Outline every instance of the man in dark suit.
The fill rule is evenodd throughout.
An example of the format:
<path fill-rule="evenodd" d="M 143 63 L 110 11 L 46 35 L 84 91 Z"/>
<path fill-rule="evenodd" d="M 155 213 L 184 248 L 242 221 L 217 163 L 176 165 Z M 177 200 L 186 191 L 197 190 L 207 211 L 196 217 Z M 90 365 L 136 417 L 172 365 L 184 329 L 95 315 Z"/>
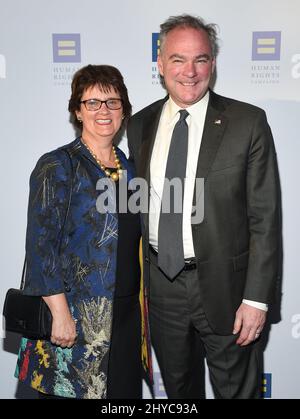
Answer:
<path fill-rule="evenodd" d="M 259 362 L 257 341 L 264 327 L 268 305 L 273 299 L 279 269 L 280 237 L 280 192 L 275 150 L 272 135 L 263 110 L 251 105 L 217 95 L 208 88 L 214 69 L 218 48 L 215 25 L 206 25 L 202 19 L 187 15 L 169 17 L 161 26 L 158 67 L 168 94 L 166 98 L 150 105 L 133 116 L 128 126 L 128 141 L 130 152 L 136 163 L 138 176 L 145 178 L 149 184 L 149 213 L 143 215 L 145 276 L 150 290 L 150 327 L 154 349 L 158 360 L 168 398 L 198 398 L 201 392 L 198 373 L 199 355 L 197 350 L 199 341 L 204 345 L 213 389 L 217 398 L 256 398 L 260 397 L 261 367 Z M 165 198 L 166 178 L 182 177 L 180 171 L 184 173 L 182 212 L 179 217 L 173 209 L 163 215 L 162 204 Z M 204 178 L 204 220 L 193 222 L 193 211 L 203 196 L 197 189 L 195 179 Z M 180 195 L 175 195 L 175 201 L 180 202 Z"/>

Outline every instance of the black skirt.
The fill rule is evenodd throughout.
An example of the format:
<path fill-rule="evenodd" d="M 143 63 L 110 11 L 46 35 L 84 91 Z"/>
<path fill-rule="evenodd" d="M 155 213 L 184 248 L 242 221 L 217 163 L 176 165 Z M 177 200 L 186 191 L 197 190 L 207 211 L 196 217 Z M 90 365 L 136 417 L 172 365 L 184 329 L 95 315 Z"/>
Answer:
<path fill-rule="evenodd" d="M 139 245 L 141 233 L 140 224 L 140 214 L 133 214 L 128 211 L 127 213 L 118 213 L 118 243 L 117 264 L 116 285 L 114 298 L 112 335 L 108 367 L 107 398 L 112 399 L 122 398 L 126 399 L 131 398 L 142 398 L 142 374 L 141 351 L 141 314 L 139 300 L 140 278 L 139 255 Z M 127 197 L 130 198 L 130 190 Z"/>

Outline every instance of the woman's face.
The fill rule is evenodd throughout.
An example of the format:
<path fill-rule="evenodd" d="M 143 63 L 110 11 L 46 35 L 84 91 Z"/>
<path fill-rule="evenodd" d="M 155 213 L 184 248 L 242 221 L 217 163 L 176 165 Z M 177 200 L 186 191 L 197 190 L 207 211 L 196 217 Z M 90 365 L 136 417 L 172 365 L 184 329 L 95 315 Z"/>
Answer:
<path fill-rule="evenodd" d="M 76 111 L 76 117 L 82 121 L 82 136 L 84 140 L 94 139 L 95 140 L 103 139 L 111 141 L 120 128 L 122 123 L 123 115 L 123 110 L 122 106 L 116 110 L 109 109 L 105 103 L 102 103 L 100 108 L 97 110 L 88 110 L 88 107 L 95 106 L 95 103 L 81 103 L 79 111 Z M 84 91 L 81 100 L 82 101 L 93 99 L 104 101 L 111 99 L 120 99 L 120 95 L 112 88 L 107 92 L 100 90 L 99 86 L 93 86 Z M 119 104 L 119 100 L 110 102 L 114 105 Z"/>

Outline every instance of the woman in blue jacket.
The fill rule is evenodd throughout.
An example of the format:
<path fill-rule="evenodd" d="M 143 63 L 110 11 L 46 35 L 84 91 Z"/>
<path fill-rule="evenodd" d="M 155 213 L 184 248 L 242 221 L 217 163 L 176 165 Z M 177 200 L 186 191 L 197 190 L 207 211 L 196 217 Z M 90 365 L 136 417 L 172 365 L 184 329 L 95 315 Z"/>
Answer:
<path fill-rule="evenodd" d="M 139 246 L 140 238 L 140 223 L 139 214 L 118 211 L 119 205 L 118 193 L 122 179 L 128 182 L 134 177 L 134 169 L 121 150 L 113 145 L 113 139 L 125 126 L 131 114 L 131 106 L 122 75 L 115 67 L 104 65 L 88 65 L 75 73 L 72 83 L 72 92 L 68 107 L 74 123 L 82 132 L 81 136 L 71 143 L 46 154 L 40 158 L 31 176 L 26 245 L 26 275 L 24 292 L 30 295 L 41 295 L 49 307 L 53 317 L 51 341 L 22 339 L 15 376 L 37 390 L 40 398 L 140 398 L 142 394 L 142 353 L 145 367 L 150 367 L 147 349 L 148 341 L 141 331 L 147 332 L 147 318 L 141 319 L 147 312 L 144 289 L 140 290 Z M 97 203 L 99 196 L 99 180 L 112 186 L 115 205 L 102 210 Z M 145 346 L 141 351 L 142 340 Z"/>

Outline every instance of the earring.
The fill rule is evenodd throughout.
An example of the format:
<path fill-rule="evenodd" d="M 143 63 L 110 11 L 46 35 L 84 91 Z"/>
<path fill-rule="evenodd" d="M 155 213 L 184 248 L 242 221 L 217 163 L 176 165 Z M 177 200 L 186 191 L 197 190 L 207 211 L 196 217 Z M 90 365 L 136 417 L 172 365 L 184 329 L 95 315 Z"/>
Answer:
<path fill-rule="evenodd" d="M 77 118 L 78 122 L 81 123 L 82 123 L 82 120 L 79 118 Z"/>

